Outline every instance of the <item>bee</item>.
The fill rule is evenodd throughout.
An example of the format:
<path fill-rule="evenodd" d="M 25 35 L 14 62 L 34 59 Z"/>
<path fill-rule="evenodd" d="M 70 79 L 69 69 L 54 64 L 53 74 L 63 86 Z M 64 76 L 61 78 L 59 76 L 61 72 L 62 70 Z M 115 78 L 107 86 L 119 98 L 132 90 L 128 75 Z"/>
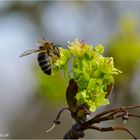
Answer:
<path fill-rule="evenodd" d="M 39 45 L 39 48 L 37 49 L 28 50 L 21 54 L 20 57 L 21 57 L 32 54 L 33 53 L 38 53 L 37 59 L 40 67 L 45 74 L 50 75 L 51 75 L 51 68 L 52 66 L 60 56 L 60 53 L 58 47 L 59 46 L 61 45 L 55 45 L 53 42 L 45 40 L 43 37 L 42 39 L 41 39 L 37 41 L 37 45 Z"/>

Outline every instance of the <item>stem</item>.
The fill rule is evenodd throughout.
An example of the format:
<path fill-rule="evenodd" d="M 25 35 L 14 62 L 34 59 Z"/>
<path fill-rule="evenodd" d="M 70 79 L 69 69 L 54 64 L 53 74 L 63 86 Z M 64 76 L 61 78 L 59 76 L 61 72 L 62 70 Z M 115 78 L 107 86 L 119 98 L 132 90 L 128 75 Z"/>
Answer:
<path fill-rule="evenodd" d="M 63 69 L 65 80 L 68 82 L 70 79 L 70 75 L 68 67 L 68 62 L 64 65 Z"/>

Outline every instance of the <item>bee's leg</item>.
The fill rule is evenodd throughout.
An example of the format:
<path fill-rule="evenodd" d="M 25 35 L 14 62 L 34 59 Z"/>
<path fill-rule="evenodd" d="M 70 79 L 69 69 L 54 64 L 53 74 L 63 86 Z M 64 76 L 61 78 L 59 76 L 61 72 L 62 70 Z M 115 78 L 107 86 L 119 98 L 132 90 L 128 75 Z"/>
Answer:
<path fill-rule="evenodd" d="M 52 50 L 49 48 L 48 47 L 47 54 L 49 58 L 50 63 L 52 61 L 53 64 L 54 62 L 53 63 L 54 60 L 54 56 Z"/>
<path fill-rule="evenodd" d="M 63 47 L 60 45 L 54 45 L 53 48 L 53 50 L 55 50 L 59 52 L 58 46 L 59 47 Z"/>
<path fill-rule="evenodd" d="M 58 47 L 56 46 L 61 47 L 63 46 L 56 44 L 58 45 L 54 45 L 54 47 Z"/>
<path fill-rule="evenodd" d="M 62 46 L 60 45 L 54 45 L 53 48 L 53 53 L 59 57 L 60 57 L 60 52 L 57 46 Z"/>
<path fill-rule="evenodd" d="M 47 55 L 51 57 L 52 57 L 52 51 L 49 47 L 47 50 Z"/>

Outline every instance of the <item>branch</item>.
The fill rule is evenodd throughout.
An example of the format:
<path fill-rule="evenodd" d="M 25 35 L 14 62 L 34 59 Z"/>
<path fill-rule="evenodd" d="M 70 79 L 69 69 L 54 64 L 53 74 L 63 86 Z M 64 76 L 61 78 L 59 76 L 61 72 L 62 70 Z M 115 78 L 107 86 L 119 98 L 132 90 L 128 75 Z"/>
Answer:
<path fill-rule="evenodd" d="M 54 122 L 54 123 L 51 128 L 49 128 L 46 132 L 48 133 L 53 130 L 56 125 L 57 123 L 57 125 L 61 123 L 59 120 L 61 113 L 65 111 L 65 110 L 69 110 L 69 111 L 71 110 L 67 107 L 63 108 L 59 111 L 59 112 L 57 116 L 53 122 Z"/>
<path fill-rule="evenodd" d="M 135 139 L 137 139 L 133 133 L 128 129 L 124 127 L 118 127 L 120 126 L 111 127 L 113 126 L 109 127 L 101 127 L 94 125 L 92 125 L 86 128 L 87 129 L 94 129 L 102 132 L 106 131 L 110 131 L 123 130 L 127 132 Z"/>
<path fill-rule="evenodd" d="M 128 129 L 124 127 L 115 126 L 113 127 L 114 126 L 106 127 L 99 127 L 93 124 L 98 123 L 105 121 L 114 120 L 117 118 L 122 118 L 124 120 L 128 120 L 129 117 L 133 117 L 140 118 L 140 115 L 138 115 L 128 112 L 128 110 L 133 109 L 140 108 L 140 105 L 136 105 L 138 106 L 121 107 L 108 110 L 98 114 L 98 115 L 95 116 L 91 119 L 83 123 L 83 124 L 76 122 L 75 123 L 69 130 L 66 134 L 65 133 L 64 139 L 77 139 L 85 136 L 84 131 L 87 129 L 92 129 L 100 131 L 111 131 L 122 130 L 127 132 L 135 139 L 137 139 L 137 137 Z"/>
<path fill-rule="evenodd" d="M 69 110 L 71 112 L 69 108 L 67 107 L 61 109 L 53 122 L 56 124 L 60 124 L 59 118 L 60 118 L 61 113 L 67 110 Z"/>
<path fill-rule="evenodd" d="M 118 118 L 122 118 L 124 120 L 128 120 L 128 116 L 138 117 L 139 118 L 140 116 L 138 115 L 133 114 L 128 112 L 127 110 L 131 109 L 140 108 L 140 104 L 139 106 L 122 107 L 112 109 L 105 111 L 101 113 L 100 113 L 88 121 L 84 123 L 86 124 L 83 124 L 86 126 L 84 127 L 89 126 L 95 123 L 99 123 L 103 121 L 112 120 Z"/>
<path fill-rule="evenodd" d="M 85 135 L 84 130 L 82 128 L 82 124 L 78 122 L 74 122 L 76 123 L 72 125 L 72 126 L 68 131 L 68 133 L 67 131 L 63 138 L 64 139 L 74 139 L 83 138 Z"/>

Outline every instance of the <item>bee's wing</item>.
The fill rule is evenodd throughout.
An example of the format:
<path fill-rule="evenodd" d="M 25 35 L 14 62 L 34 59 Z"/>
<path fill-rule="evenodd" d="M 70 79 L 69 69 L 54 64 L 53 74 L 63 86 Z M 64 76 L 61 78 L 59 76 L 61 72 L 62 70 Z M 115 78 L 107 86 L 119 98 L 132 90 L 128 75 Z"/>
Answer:
<path fill-rule="evenodd" d="M 32 50 L 28 50 L 21 54 L 19 57 L 21 57 L 34 53 L 41 51 L 38 49 L 34 49 Z"/>

